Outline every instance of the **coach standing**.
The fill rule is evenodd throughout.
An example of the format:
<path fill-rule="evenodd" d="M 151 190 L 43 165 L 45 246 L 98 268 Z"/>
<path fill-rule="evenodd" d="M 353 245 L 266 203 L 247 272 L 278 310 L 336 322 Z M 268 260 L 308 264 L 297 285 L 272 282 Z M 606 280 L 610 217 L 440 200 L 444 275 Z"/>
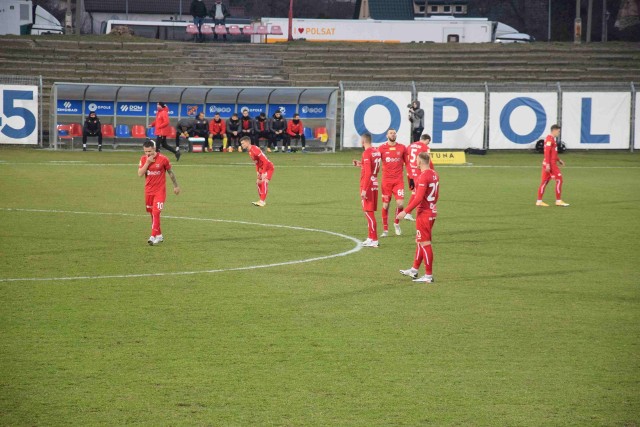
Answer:
<path fill-rule="evenodd" d="M 181 154 L 179 148 L 173 149 L 167 142 L 167 136 L 171 136 L 171 128 L 169 118 L 169 110 L 166 104 L 158 101 L 157 106 L 156 119 L 148 127 L 155 127 L 156 143 L 156 150 L 159 152 L 160 145 L 175 155 L 177 160 L 179 160 Z"/>
<path fill-rule="evenodd" d="M 190 13 L 193 17 L 193 21 L 198 30 L 197 42 L 204 42 L 204 37 L 202 33 L 201 28 L 207 15 L 207 10 L 206 6 L 202 0 L 193 0 L 190 7 Z"/>
<path fill-rule="evenodd" d="M 424 110 L 420 108 L 420 102 L 416 100 L 412 102 L 409 108 L 409 120 L 411 123 L 412 135 L 412 139 L 409 144 L 419 140 L 421 136 L 424 129 Z"/>

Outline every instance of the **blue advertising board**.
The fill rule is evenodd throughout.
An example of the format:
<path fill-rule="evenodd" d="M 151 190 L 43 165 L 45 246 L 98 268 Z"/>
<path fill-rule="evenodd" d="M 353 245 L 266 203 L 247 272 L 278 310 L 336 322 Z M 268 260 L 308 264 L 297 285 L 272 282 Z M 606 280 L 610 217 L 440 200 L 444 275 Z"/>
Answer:
<path fill-rule="evenodd" d="M 198 115 L 199 113 L 204 112 L 204 108 L 203 104 L 191 103 L 183 103 L 181 106 L 181 117 L 194 117 Z"/>
<path fill-rule="evenodd" d="M 147 102 L 117 102 L 117 115 L 122 116 L 134 116 L 138 117 L 147 115 Z"/>
<path fill-rule="evenodd" d="M 249 116 L 254 117 L 258 115 L 262 112 L 266 112 L 266 104 L 238 104 L 238 106 L 237 111 L 239 115 L 241 115 L 243 110 L 248 109 L 249 111 Z"/>
<path fill-rule="evenodd" d="M 85 103 L 85 115 L 87 115 L 91 112 L 95 112 L 99 116 L 114 116 L 114 101 L 95 101 L 87 100 Z"/>
<path fill-rule="evenodd" d="M 270 104 L 269 106 L 268 117 L 272 117 L 275 112 L 279 110 L 285 118 L 291 118 L 296 111 L 296 104 Z"/>
<path fill-rule="evenodd" d="M 231 116 L 234 112 L 235 108 L 235 104 L 231 103 L 207 103 L 206 106 L 205 117 L 212 117 L 216 112 L 220 113 L 221 117 L 227 118 Z"/>
<path fill-rule="evenodd" d="M 70 100 L 59 99 L 57 102 L 57 115 L 82 115 L 82 100 Z"/>
<path fill-rule="evenodd" d="M 299 113 L 301 118 L 327 118 L 327 104 L 300 104 L 299 109 Z"/>

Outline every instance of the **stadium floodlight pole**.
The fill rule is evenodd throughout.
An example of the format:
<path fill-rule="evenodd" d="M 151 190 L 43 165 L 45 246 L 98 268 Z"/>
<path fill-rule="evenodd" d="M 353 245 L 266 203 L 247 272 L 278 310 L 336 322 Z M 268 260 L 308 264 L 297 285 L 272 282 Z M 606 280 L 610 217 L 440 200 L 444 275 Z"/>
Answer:
<path fill-rule="evenodd" d="M 293 41 L 292 31 L 293 27 L 292 23 L 293 19 L 293 0 L 290 0 L 290 5 L 288 19 L 288 40 L 289 42 Z"/>
<path fill-rule="evenodd" d="M 580 11 L 581 7 L 581 0 L 576 0 L 576 17 L 574 23 L 574 43 L 581 43 L 581 36 L 582 30 L 581 15 Z"/>
<path fill-rule="evenodd" d="M 593 0 L 588 0 L 587 28 L 586 41 L 588 43 L 592 42 L 591 41 L 592 22 L 592 18 Z"/>
<path fill-rule="evenodd" d="M 67 0 L 67 5 L 65 17 L 65 34 L 72 34 L 73 32 L 72 16 L 71 7 L 71 0 Z"/>

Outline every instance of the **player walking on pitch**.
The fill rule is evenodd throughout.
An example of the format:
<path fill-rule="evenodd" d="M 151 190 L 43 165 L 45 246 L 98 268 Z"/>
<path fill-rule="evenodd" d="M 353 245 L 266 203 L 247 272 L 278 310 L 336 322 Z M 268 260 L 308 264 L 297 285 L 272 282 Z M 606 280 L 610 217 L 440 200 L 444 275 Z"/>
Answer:
<path fill-rule="evenodd" d="M 401 235 L 401 230 L 398 219 L 395 217 L 403 210 L 404 202 L 404 188 L 403 173 L 406 160 L 405 154 L 406 150 L 405 146 L 396 142 L 397 134 L 395 129 L 389 129 L 387 132 L 387 141 L 378 147 L 381 156 L 382 164 L 382 199 L 383 203 L 382 210 L 383 232 L 381 237 L 388 237 L 388 216 L 390 203 L 392 195 L 396 198 L 396 211 L 394 217 L 394 226 L 396 235 Z"/>
<path fill-rule="evenodd" d="M 408 184 L 411 191 L 411 196 L 408 204 L 411 204 L 415 196 L 415 182 L 421 173 L 418 164 L 418 155 L 423 152 L 430 153 L 430 149 L 429 144 L 432 138 L 427 134 L 422 134 L 420 140 L 412 142 L 407 148 L 406 153 L 405 163 L 407 167 L 407 172 Z M 415 220 L 411 215 L 411 211 L 407 211 L 406 220 L 415 221 Z M 433 169 L 433 162 L 430 160 L 430 168 Z"/>
<path fill-rule="evenodd" d="M 257 145 L 252 145 L 250 136 L 245 136 L 240 139 L 240 143 L 243 149 L 248 152 L 249 155 L 256 166 L 257 175 L 257 179 L 256 183 L 258 188 L 259 200 L 251 203 L 255 206 L 262 207 L 266 206 L 266 199 L 268 191 L 268 185 L 272 178 L 274 167 L 273 163 L 271 162 Z"/>
<path fill-rule="evenodd" d="M 377 222 L 375 216 L 375 211 L 377 211 L 378 191 L 378 184 L 377 177 L 380 167 L 381 159 L 379 151 L 374 147 L 372 147 L 372 136 L 368 133 L 361 135 L 361 144 L 364 150 L 360 161 L 356 160 L 353 161 L 354 166 L 361 168 L 360 183 L 360 194 L 363 211 L 367 220 L 368 230 L 368 238 L 362 242 L 362 246 L 375 248 L 379 247 L 377 232 Z"/>
<path fill-rule="evenodd" d="M 165 173 L 169 175 L 172 181 L 174 189 L 174 194 L 178 195 L 180 192 L 180 188 L 170 162 L 167 157 L 156 151 L 156 143 L 152 140 L 147 140 L 143 145 L 144 154 L 140 160 L 138 172 L 138 176 L 145 177 L 145 188 L 146 210 L 151 214 L 152 220 L 152 228 L 151 235 L 148 240 L 149 245 L 156 245 L 164 241 L 160 225 L 160 214 L 163 209 L 166 198 L 166 178 Z"/>
<path fill-rule="evenodd" d="M 428 153 L 424 152 L 419 154 L 418 159 L 418 163 L 421 173 L 416 182 L 416 194 L 414 198 L 405 209 L 397 215 L 397 219 L 401 219 L 405 216 L 407 212 L 417 207 L 416 230 L 416 240 L 417 246 L 413 266 L 407 270 L 400 270 L 401 274 L 411 277 L 414 282 L 418 282 L 433 283 L 433 251 L 431 242 L 432 230 L 436 219 L 437 213 L 436 205 L 439 195 L 439 179 L 438 175 L 430 166 L 431 159 Z M 423 277 L 418 278 L 419 267 L 424 261 L 426 273 Z"/>
<path fill-rule="evenodd" d="M 546 138 L 544 144 L 544 158 L 542 166 L 542 177 L 540 186 L 538 190 L 538 194 L 536 206 L 548 207 L 549 205 L 543 202 L 543 196 L 547 185 L 551 179 L 556 180 L 555 194 L 556 192 L 556 206 L 567 207 L 570 205 L 562 200 L 561 195 L 563 180 L 562 174 L 558 165 L 564 166 L 566 164 L 558 157 L 557 140 L 561 127 L 555 124 L 550 127 L 550 133 Z"/>

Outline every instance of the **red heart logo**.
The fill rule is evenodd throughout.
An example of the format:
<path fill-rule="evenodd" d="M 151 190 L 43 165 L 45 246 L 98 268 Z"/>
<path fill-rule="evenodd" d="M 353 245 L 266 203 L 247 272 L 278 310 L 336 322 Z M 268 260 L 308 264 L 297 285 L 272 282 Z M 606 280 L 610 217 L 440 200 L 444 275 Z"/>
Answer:
<path fill-rule="evenodd" d="M 300 27 L 299 29 L 298 27 L 298 32 L 302 34 L 304 32 L 304 28 Z"/>

